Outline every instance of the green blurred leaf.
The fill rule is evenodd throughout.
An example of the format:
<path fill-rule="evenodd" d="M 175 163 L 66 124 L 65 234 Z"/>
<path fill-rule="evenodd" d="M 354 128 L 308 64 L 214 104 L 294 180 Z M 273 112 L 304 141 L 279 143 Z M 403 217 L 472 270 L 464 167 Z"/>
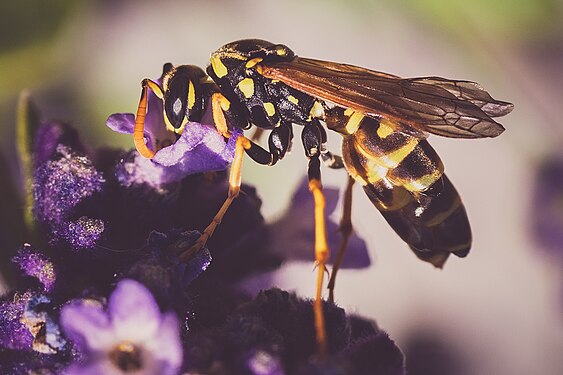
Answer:
<path fill-rule="evenodd" d="M 24 209 L 23 218 L 29 233 L 33 233 L 34 224 L 33 215 L 33 194 L 32 190 L 33 178 L 33 142 L 35 135 L 40 123 L 40 118 L 39 113 L 34 104 L 31 102 L 29 93 L 22 92 L 19 98 L 17 111 L 16 130 L 16 145 L 19 162 L 23 179 L 24 193 Z"/>
<path fill-rule="evenodd" d="M 481 34 L 488 34 L 510 38 L 532 37 L 554 30 L 560 23 L 561 10 L 557 0 L 451 0 L 447 1 L 441 0 L 406 0 L 400 3 L 415 12 L 417 16 L 426 18 L 431 22 L 446 32 L 450 32 L 458 34 L 465 34 L 477 31 Z"/>

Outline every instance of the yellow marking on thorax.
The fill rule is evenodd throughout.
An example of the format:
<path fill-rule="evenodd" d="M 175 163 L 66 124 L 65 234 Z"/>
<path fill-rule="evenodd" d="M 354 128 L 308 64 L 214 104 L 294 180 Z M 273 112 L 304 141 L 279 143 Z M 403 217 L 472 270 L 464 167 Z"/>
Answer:
<path fill-rule="evenodd" d="M 188 89 L 188 99 L 187 106 L 188 104 L 188 109 L 192 109 L 195 103 L 195 89 L 192 81 L 190 79 Z"/>
<path fill-rule="evenodd" d="M 348 134 L 352 134 L 355 133 L 364 117 L 364 115 L 358 112 L 353 112 L 351 116 L 349 118 L 346 124 L 345 129 Z"/>
<path fill-rule="evenodd" d="M 246 68 L 250 69 L 262 61 L 263 61 L 263 58 L 254 58 L 250 60 L 245 64 Z"/>
<path fill-rule="evenodd" d="M 291 95 L 290 94 L 287 98 L 288 101 L 296 105 L 298 105 L 299 101 L 297 98 Z"/>
<path fill-rule="evenodd" d="M 377 130 L 377 134 L 379 138 L 384 139 L 390 135 L 394 132 L 394 129 L 389 125 L 388 125 L 386 120 L 381 120 L 381 121 Z"/>
<path fill-rule="evenodd" d="M 243 94 L 247 99 L 252 97 L 254 94 L 254 83 L 252 79 L 250 78 L 245 78 L 239 82 L 237 86 Z"/>
<path fill-rule="evenodd" d="M 287 52 L 286 48 L 282 47 L 283 46 L 280 46 L 276 47 L 276 54 L 279 56 L 284 56 L 288 53 Z"/>
<path fill-rule="evenodd" d="M 310 111 L 310 118 L 322 118 L 322 117 L 324 113 L 324 109 L 319 101 L 315 101 Z"/>
<path fill-rule="evenodd" d="M 271 117 L 275 115 L 275 109 L 273 104 L 269 102 L 264 102 L 266 103 L 263 103 L 264 108 L 268 116 Z"/>
<path fill-rule="evenodd" d="M 218 57 L 212 56 L 210 60 L 211 62 L 212 68 L 218 78 L 223 78 L 228 72 L 226 67 Z"/>

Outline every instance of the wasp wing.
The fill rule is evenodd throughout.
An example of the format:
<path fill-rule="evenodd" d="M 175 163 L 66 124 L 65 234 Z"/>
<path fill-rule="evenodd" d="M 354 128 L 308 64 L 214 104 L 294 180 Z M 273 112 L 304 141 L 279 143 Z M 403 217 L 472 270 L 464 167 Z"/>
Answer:
<path fill-rule="evenodd" d="M 383 116 L 418 130 L 448 137 L 461 138 L 472 138 L 495 137 L 504 131 L 504 127 L 491 118 L 508 114 L 514 106 L 510 103 L 495 100 L 475 82 L 450 80 L 438 77 L 427 77 L 404 79 L 400 77 L 355 66 L 305 58 L 295 57 L 292 61 L 266 63 L 260 66 L 260 73 L 268 78 L 280 80 L 289 86 L 320 99 L 363 113 L 371 117 Z"/>

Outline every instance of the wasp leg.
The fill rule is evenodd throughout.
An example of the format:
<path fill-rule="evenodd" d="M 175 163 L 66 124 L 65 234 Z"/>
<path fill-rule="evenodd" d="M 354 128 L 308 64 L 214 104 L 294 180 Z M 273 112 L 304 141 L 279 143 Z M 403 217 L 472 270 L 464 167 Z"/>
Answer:
<path fill-rule="evenodd" d="M 229 100 L 222 94 L 218 92 L 213 93 L 211 98 L 213 119 L 216 128 L 219 133 L 226 138 L 230 138 L 231 134 L 228 128 L 226 117 L 224 112 L 229 110 L 230 106 Z"/>
<path fill-rule="evenodd" d="M 352 196 L 353 186 L 355 181 L 352 177 L 348 176 L 347 184 L 344 192 L 343 209 L 343 214 L 339 226 L 339 230 L 342 234 L 342 238 L 337 256 L 333 266 L 330 279 L 327 287 L 329 290 L 329 301 L 334 303 L 334 292 L 336 276 L 342 262 L 345 252 L 347 248 L 348 242 L 353 230 L 351 219 L 351 214 Z"/>
<path fill-rule="evenodd" d="M 323 309 L 322 295 L 324 275 L 329 254 L 329 250 L 326 237 L 325 210 L 325 198 L 322 189 L 320 166 L 320 149 L 322 141 L 321 137 L 320 124 L 314 121 L 312 124 L 305 127 L 302 133 L 302 139 L 306 154 L 309 159 L 308 173 L 309 183 L 309 188 L 313 195 L 315 206 L 315 259 L 318 269 L 316 294 L 314 304 L 314 311 L 316 336 L 318 347 L 318 357 L 324 357 L 327 353 L 328 348 Z"/>
<path fill-rule="evenodd" d="M 330 151 L 326 150 L 321 154 L 321 158 L 324 164 L 328 167 L 332 169 L 340 169 L 344 168 L 344 163 L 342 157 L 338 155 L 332 154 Z"/>
<path fill-rule="evenodd" d="M 159 85 L 153 81 L 145 78 L 142 82 L 142 91 L 140 100 L 137 111 L 134 130 L 134 143 L 137 150 L 143 157 L 151 159 L 155 156 L 155 151 L 149 149 L 145 142 L 144 131 L 145 120 L 147 111 L 147 105 L 148 89 L 150 88 L 160 100 L 163 100 L 163 92 Z"/>
<path fill-rule="evenodd" d="M 269 146 L 269 151 L 266 150 L 252 141 L 248 140 L 249 144 L 245 150 L 248 155 L 256 162 L 263 165 L 267 165 L 271 166 L 275 164 L 284 157 L 291 145 L 293 136 L 291 124 L 283 123 L 281 125 L 273 129 L 269 136 L 268 144 Z"/>
<path fill-rule="evenodd" d="M 344 168 L 343 160 L 341 156 L 332 154 L 327 147 L 327 135 L 326 131 L 323 126 L 318 125 L 318 128 L 321 134 L 321 141 L 320 150 L 321 158 L 324 164 L 328 167 L 332 169 L 339 169 Z"/>
<path fill-rule="evenodd" d="M 227 197 L 223 204 L 209 225 L 204 230 L 201 236 L 193 245 L 186 249 L 180 245 L 175 244 L 172 251 L 179 254 L 180 261 L 187 261 L 198 251 L 205 246 L 206 243 L 222 220 L 228 209 L 233 201 L 238 195 L 240 191 L 241 181 L 242 158 L 245 152 L 254 160 L 260 164 L 269 165 L 275 164 L 280 159 L 277 151 L 273 152 L 269 152 L 252 142 L 247 138 L 243 136 L 238 136 L 236 144 L 235 155 L 231 167 L 229 177 L 229 189 Z"/>
<path fill-rule="evenodd" d="M 286 153 L 290 150 L 293 138 L 292 124 L 287 122 L 282 122 L 281 124 L 272 130 L 269 136 L 268 143 L 270 153 L 275 155 L 279 160 L 283 159 Z"/>
<path fill-rule="evenodd" d="M 237 140 L 234 158 L 231 167 L 229 177 L 229 188 L 227 197 L 223 204 L 209 225 L 204 230 L 199 239 L 191 246 L 187 249 L 183 248 L 176 248 L 175 251 L 180 253 L 179 257 L 180 261 L 186 262 L 198 251 L 205 246 L 206 243 L 222 220 L 232 202 L 238 195 L 240 191 L 241 179 L 242 159 L 244 154 L 244 150 L 251 147 L 250 141 L 243 136 L 239 136 Z"/>

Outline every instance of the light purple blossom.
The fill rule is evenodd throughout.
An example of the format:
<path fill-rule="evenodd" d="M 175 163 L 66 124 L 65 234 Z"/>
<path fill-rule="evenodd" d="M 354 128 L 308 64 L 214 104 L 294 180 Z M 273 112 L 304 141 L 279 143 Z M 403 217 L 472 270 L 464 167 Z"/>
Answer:
<path fill-rule="evenodd" d="M 232 135 L 227 141 L 217 132 L 209 110 L 203 117 L 201 123 L 191 122 L 187 123 L 183 132 L 179 137 L 174 133 L 167 130 L 163 116 L 162 102 L 149 89 L 147 112 L 145 123 L 145 138 L 148 147 L 156 152 L 154 159 L 143 161 L 137 160 L 134 167 L 134 173 L 129 173 L 127 178 L 151 183 L 151 175 L 155 176 L 153 179 L 161 183 L 165 183 L 177 181 L 190 174 L 219 170 L 223 170 L 233 161 L 237 136 L 243 133 L 236 129 L 232 131 Z M 135 123 L 135 116 L 131 113 L 116 113 L 109 116 L 106 123 L 109 128 L 117 132 L 127 134 L 133 134 Z"/>
<path fill-rule="evenodd" d="M 143 285 L 135 281 L 127 279 L 119 282 L 109 299 L 107 311 L 103 309 L 100 303 L 89 300 L 81 300 L 69 303 L 61 311 L 60 321 L 64 331 L 84 357 L 82 361 L 71 365 L 64 374 L 101 374 L 112 375 L 133 373 L 138 375 L 143 374 L 177 374 L 182 362 L 182 349 L 179 331 L 179 323 L 175 315 L 171 313 L 162 314 L 152 295 Z"/>

